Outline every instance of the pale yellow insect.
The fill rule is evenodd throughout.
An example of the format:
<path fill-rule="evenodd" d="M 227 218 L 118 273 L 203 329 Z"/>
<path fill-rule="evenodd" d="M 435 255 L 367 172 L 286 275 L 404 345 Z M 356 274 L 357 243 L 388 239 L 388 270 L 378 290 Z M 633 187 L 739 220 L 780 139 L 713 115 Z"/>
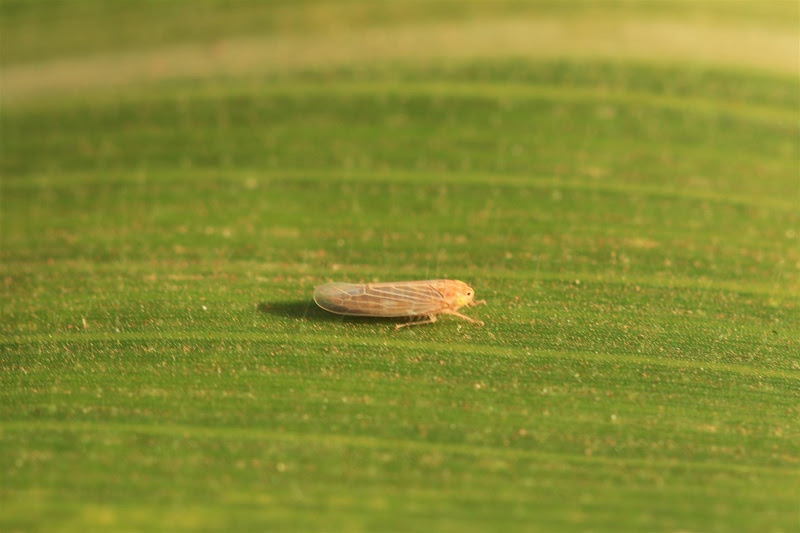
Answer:
<path fill-rule="evenodd" d="M 315 288 L 314 300 L 319 307 L 336 314 L 371 317 L 403 317 L 424 319 L 401 324 L 395 328 L 437 322 L 437 315 L 444 314 L 454 315 L 476 324 L 483 325 L 482 321 L 473 319 L 458 312 L 458 308 L 485 303 L 485 300 L 474 301 L 474 290 L 462 281 L 452 280 L 426 280 L 359 284 L 345 283 L 329 283 Z"/>

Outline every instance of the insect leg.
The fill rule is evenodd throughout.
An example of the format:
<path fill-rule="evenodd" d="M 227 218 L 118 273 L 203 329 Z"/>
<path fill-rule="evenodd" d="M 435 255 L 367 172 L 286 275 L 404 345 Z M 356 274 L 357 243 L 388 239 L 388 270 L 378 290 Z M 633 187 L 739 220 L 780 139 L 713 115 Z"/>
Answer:
<path fill-rule="evenodd" d="M 417 321 L 412 321 L 401 324 L 397 324 L 395 328 L 396 330 L 403 327 L 433 323 L 437 321 L 436 315 L 429 315 L 427 320 Z"/>
<path fill-rule="evenodd" d="M 468 305 L 472 306 L 481 305 L 481 304 L 486 305 L 486 300 L 482 299 L 481 300 L 477 300 L 473 301 Z"/>
<path fill-rule="evenodd" d="M 462 314 L 456 311 L 452 310 L 445 310 L 441 312 L 444 313 L 452 315 L 457 316 L 472 323 L 474 323 L 482 326 L 484 323 L 483 321 L 477 320 Z"/>

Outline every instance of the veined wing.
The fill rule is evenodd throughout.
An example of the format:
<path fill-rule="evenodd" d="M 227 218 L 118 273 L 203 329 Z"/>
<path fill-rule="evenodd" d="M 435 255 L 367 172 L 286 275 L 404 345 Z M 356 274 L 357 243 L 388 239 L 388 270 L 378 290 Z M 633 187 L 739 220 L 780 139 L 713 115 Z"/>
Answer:
<path fill-rule="evenodd" d="M 330 283 L 318 287 L 314 294 L 314 300 L 320 307 L 334 313 L 357 316 L 396 317 L 421 316 L 436 312 L 448 306 L 440 290 L 437 290 L 438 280 L 430 281 L 396 282 L 364 284 Z"/>

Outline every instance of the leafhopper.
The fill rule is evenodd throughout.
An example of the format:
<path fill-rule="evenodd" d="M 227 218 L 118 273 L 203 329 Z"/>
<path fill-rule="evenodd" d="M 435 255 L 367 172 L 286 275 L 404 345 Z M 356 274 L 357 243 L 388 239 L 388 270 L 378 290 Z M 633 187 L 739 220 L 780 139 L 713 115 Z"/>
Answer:
<path fill-rule="evenodd" d="M 396 325 L 397 329 L 407 326 L 435 323 L 439 314 L 447 314 L 456 316 L 476 324 L 483 325 L 482 321 L 476 320 L 457 312 L 461 307 L 485 304 L 485 300 L 474 301 L 474 290 L 462 281 L 454 280 L 426 280 L 359 284 L 345 283 L 329 283 L 315 288 L 314 300 L 318 306 L 330 312 L 343 315 L 373 317 L 406 317 L 414 321 Z"/>

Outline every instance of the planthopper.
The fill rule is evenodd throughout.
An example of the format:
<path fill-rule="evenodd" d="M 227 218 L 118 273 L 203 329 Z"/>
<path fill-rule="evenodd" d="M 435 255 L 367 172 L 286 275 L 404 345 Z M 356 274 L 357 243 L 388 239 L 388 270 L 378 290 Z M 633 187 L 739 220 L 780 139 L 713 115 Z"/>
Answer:
<path fill-rule="evenodd" d="M 314 300 L 319 307 L 336 314 L 369 317 L 407 317 L 413 321 L 396 325 L 398 329 L 402 327 L 437 322 L 437 315 L 444 314 L 454 315 L 473 323 L 483 325 L 482 321 L 476 320 L 457 312 L 460 307 L 485 304 L 485 300 L 474 301 L 474 290 L 462 281 L 454 280 L 425 280 L 358 284 L 333 282 L 315 288 Z"/>

